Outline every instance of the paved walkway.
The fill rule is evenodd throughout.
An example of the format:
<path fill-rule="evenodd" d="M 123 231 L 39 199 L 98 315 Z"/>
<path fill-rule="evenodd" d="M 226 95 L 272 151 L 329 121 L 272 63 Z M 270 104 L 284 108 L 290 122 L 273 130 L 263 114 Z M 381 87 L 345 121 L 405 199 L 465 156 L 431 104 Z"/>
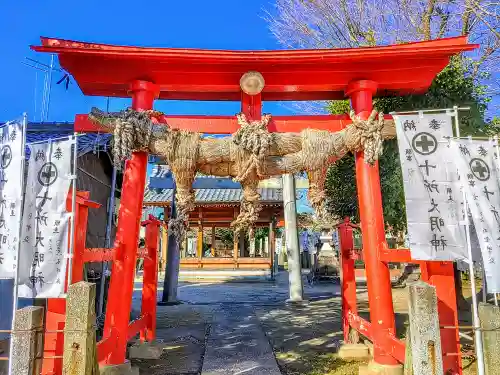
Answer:
<path fill-rule="evenodd" d="M 202 371 L 202 375 L 217 375 L 221 374 L 234 375 L 240 374 L 251 375 L 281 375 L 271 346 L 253 310 L 249 305 L 237 306 L 226 305 L 219 308 L 216 312 L 216 320 L 207 341 Z"/>
<path fill-rule="evenodd" d="M 209 375 L 282 375 L 274 353 L 276 335 L 284 331 L 270 326 L 266 319 L 273 316 L 272 322 L 285 322 L 274 315 L 284 313 L 284 316 L 296 316 L 302 327 L 303 321 L 292 306 L 286 307 L 285 302 L 289 295 L 288 288 L 288 274 L 282 271 L 275 282 L 247 283 L 181 283 L 179 287 L 179 297 L 183 304 L 177 306 L 159 307 L 157 315 L 157 338 L 165 343 L 164 355 L 157 361 L 133 361 L 133 365 L 139 367 L 142 375 L 192 375 L 196 374 Z M 333 298 L 337 301 L 340 290 L 337 284 L 318 284 L 312 287 L 305 282 L 305 294 L 311 302 L 323 304 Z M 294 324 L 286 324 L 288 329 L 285 340 L 295 341 L 297 337 L 303 337 L 303 328 Z M 134 294 L 134 310 L 140 310 L 141 293 L 137 290 Z M 310 315 L 309 307 L 304 309 L 303 314 Z M 312 319 L 322 319 L 319 315 Z M 158 298 L 162 297 L 160 290 Z"/>

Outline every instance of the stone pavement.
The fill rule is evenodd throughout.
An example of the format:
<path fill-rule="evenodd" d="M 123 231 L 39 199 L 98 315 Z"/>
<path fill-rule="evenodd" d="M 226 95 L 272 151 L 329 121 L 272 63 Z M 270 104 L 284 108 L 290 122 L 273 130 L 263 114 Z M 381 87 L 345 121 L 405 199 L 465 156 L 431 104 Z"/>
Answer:
<path fill-rule="evenodd" d="M 288 274 L 282 271 L 275 282 L 194 284 L 182 282 L 179 288 L 179 298 L 183 301 L 182 305 L 163 307 L 158 307 L 157 320 L 157 340 L 164 342 L 164 352 L 159 360 L 134 360 L 133 365 L 140 368 L 141 374 L 156 375 L 184 375 L 188 374 L 217 375 L 222 374 L 235 375 L 239 374 L 250 375 L 281 375 L 268 335 L 273 333 L 264 324 L 267 317 L 278 311 L 293 314 L 294 307 L 286 307 L 285 302 L 288 297 Z M 338 284 L 318 284 L 312 287 L 305 282 L 305 293 L 311 301 L 322 301 L 334 297 L 338 300 L 339 288 Z M 140 291 L 134 292 L 134 310 L 140 310 Z M 309 311 L 307 306 L 300 315 L 308 315 Z M 321 318 L 317 314 L 313 319 Z"/>
<path fill-rule="evenodd" d="M 217 375 L 221 374 L 234 375 L 240 374 L 251 375 L 281 375 L 271 346 L 251 306 L 247 305 L 235 306 L 222 305 L 216 312 L 216 318 L 206 344 L 205 354 L 202 371 L 202 375 Z"/>

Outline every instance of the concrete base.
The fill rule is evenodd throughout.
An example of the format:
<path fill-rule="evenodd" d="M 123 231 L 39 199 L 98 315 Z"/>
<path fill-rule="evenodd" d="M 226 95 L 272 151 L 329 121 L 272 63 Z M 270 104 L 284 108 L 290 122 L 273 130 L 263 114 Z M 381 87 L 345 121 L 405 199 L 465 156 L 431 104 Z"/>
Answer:
<path fill-rule="evenodd" d="M 373 357 L 374 351 L 374 347 L 372 342 L 367 340 L 364 340 L 363 343 L 368 347 L 370 356 Z"/>
<path fill-rule="evenodd" d="M 338 353 L 339 358 L 344 359 L 363 359 L 370 358 L 369 347 L 364 344 L 344 344 L 340 346 Z"/>
<path fill-rule="evenodd" d="M 376 363 L 372 361 L 367 365 L 359 367 L 359 375 L 403 375 L 404 373 L 403 365 L 382 365 Z"/>
<path fill-rule="evenodd" d="M 149 343 L 137 343 L 129 348 L 129 353 L 128 358 L 131 360 L 137 359 L 146 360 L 155 360 L 159 359 L 163 353 L 165 345 L 164 343 L 153 342 Z"/>
<path fill-rule="evenodd" d="M 302 306 L 310 304 L 308 303 L 310 302 L 306 299 L 287 299 L 285 302 L 286 304 L 291 305 Z"/>
<path fill-rule="evenodd" d="M 126 361 L 124 364 L 114 365 L 109 365 L 99 367 L 100 375 L 139 375 L 139 369 L 136 367 L 132 367 L 130 362 Z"/>

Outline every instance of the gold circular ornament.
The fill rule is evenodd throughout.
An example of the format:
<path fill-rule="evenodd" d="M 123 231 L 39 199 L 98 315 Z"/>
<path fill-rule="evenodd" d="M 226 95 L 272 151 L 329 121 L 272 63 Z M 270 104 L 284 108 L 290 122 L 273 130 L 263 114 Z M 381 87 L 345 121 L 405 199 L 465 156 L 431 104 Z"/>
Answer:
<path fill-rule="evenodd" d="M 240 80 L 240 86 L 243 92 L 249 95 L 256 95 L 260 93 L 263 89 L 265 85 L 264 79 L 261 73 L 254 71 L 251 71 L 244 73 Z"/>

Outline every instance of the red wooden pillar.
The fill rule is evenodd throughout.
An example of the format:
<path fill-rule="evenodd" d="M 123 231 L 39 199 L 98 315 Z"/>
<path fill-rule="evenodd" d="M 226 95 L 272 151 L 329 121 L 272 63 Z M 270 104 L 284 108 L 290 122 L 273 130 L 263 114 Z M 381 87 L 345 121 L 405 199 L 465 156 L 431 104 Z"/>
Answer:
<path fill-rule="evenodd" d="M 439 322 L 441 327 L 448 327 L 441 329 L 441 341 L 443 356 L 444 374 L 462 374 L 461 352 L 459 340 L 458 321 L 458 314 L 455 287 L 453 262 L 420 262 L 422 280 L 434 286 L 435 285 L 438 303 Z"/>
<path fill-rule="evenodd" d="M 115 258 L 113 262 L 106 315 L 104 334 L 105 338 L 112 334 L 117 335 L 115 344 L 112 351 L 105 361 L 106 364 L 114 365 L 124 363 L 126 358 L 127 335 L 131 309 L 140 224 L 144 190 L 145 186 L 148 157 L 147 152 L 134 152 L 126 164 L 122 187 L 122 193 L 118 219 L 118 227 L 115 244 Z M 131 85 L 130 91 L 132 98 L 132 108 L 139 111 L 152 109 L 154 100 L 158 97 L 159 89 L 154 83 L 143 81 L 134 81 Z"/>
<path fill-rule="evenodd" d="M 146 253 L 144 259 L 142 297 L 141 316 L 147 316 L 146 329 L 140 332 L 141 341 L 151 341 L 155 340 L 156 334 L 156 317 L 157 295 L 158 271 L 157 273 L 158 256 L 159 228 L 161 223 L 150 214 L 149 219 L 142 224 L 146 227 L 145 239 Z"/>
<path fill-rule="evenodd" d="M 47 298 L 45 325 L 46 333 L 44 337 L 44 358 L 42 366 L 42 375 L 58 375 L 62 373 L 62 357 L 64 346 L 64 333 L 61 331 L 64 329 L 66 308 L 66 300 L 63 298 Z M 83 265 L 84 267 L 83 255 L 86 244 L 86 235 L 88 216 L 88 209 L 101 207 L 98 203 L 89 200 L 89 192 L 77 192 L 76 198 L 75 233 L 73 259 L 68 261 L 68 267 L 72 267 L 72 277 L 71 284 L 83 280 Z M 67 198 L 66 207 L 69 213 L 72 207 L 72 192 L 70 191 Z M 67 290 L 67 284 L 65 289 Z"/>
<path fill-rule="evenodd" d="M 262 103 L 261 94 L 251 95 L 242 92 L 241 103 L 241 112 L 246 116 L 248 121 L 257 121 L 261 119 L 262 113 Z"/>
<path fill-rule="evenodd" d="M 72 262 L 72 277 L 71 284 L 84 280 L 83 269 L 84 271 L 84 262 L 83 257 L 86 245 L 86 240 L 88 220 L 88 212 L 89 208 L 98 208 L 102 205 L 98 203 L 90 201 L 90 193 L 86 191 L 81 192 L 77 191 L 75 229 L 75 235 L 73 257 Z M 68 199 L 67 205 L 71 206 L 71 195 Z"/>
<path fill-rule="evenodd" d="M 344 343 L 351 343 L 350 334 L 350 326 L 348 316 L 349 312 L 358 315 L 356 296 L 355 265 L 355 261 L 352 256 L 354 247 L 353 233 L 353 229 L 349 222 L 349 218 L 345 218 L 343 224 L 338 225 L 338 230 L 340 246 L 341 278 L 342 302 L 342 316 L 344 339 Z"/>
<path fill-rule="evenodd" d="M 357 152 L 356 157 L 356 176 L 363 245 L 363 250 L 366 270 L 370 316 L 373 331 L 374 351 L 374 362 L 383 365 L 397 365 L 397 361 L 383 349 L 382 345 L 389 334 L 395 334 L 395 322 L 392 298 L 390 273 L 387 265 L 379 259 L 378 254 L 386 245 L 379 172 L 378 163 L 372 166 L 364 162 L 364 152 Z M 377 89 L 376 82 L 364 80 L 350 82 L 345 93 L 350 97 L 353 110 L 363 119 L 367 119 L 372 111 L 372 98 Z"/>

